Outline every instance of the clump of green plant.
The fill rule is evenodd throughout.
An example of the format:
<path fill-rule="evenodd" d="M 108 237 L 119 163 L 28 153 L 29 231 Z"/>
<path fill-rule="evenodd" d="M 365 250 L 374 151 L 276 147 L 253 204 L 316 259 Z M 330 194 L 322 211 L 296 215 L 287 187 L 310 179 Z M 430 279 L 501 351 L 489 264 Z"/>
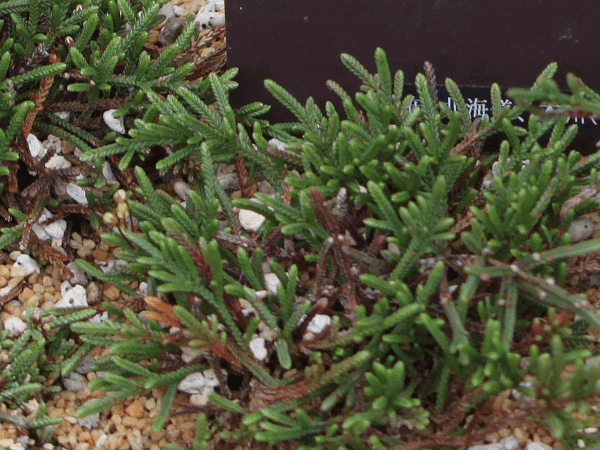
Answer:
<path fill-rule="evenodd" d="M 10 251 L 18 249 L 61 268 L 65 279 L 73 276 L 65 264 L 71 258 L 38 237 L 32 230 L 46 208 L 56 220 L 66 217 L 79 224 L 82 231 L 99 227 L 101 214 L 113 206 L 112 197 L 120 183 L 107 184 L 101 163 L 93 167 L 79 160 L 76 152 L 64 153 L 69 167 L 56 168 L 47 163 L 58 153 L 56 144 L 46 149 L 44 156 L 33 156 L 31 140 L 43 141 L 51 134 L 58 137 L 65 148 L 69 144 L 84 152 L 115 141 L 118 135 L 103 123 L 103 113 L 110 109 L 129 126 L 138 115 L 148 114 L 152 94 L 161 95 L 182 86 L 196 86 L 203 100 L 213 102 L 207 82 L 195 80 L 193 72 L 198 69 L 193 62 L 184 62 L 185 54 L 196 41 L 198 30 L 189 17 L 178 40 L 158 54 L 146 46 L 150 30 L 163 19 L 158 12 L 167 1 L 123 0 L 17 0 L 0 2 L 0 231 L 0 248 Z M 28 315 L 28 329 L 19 337 L 9 338 L 6 331 L 1 332 L 0 347 L 6 349 L 0 368 L 1 400 L 9 409 L 15 409 L 33 398 L 40 402 L 39 416 L 32 420 L 25 420 L 8 413 L 2 413 L 2 420 L 39 430 L 43 441 L 50 439 L 50 425 L 57 420 L 45 418 L 43 401 L 52 393 L 61 390 L 56 380 L 72 371 L 93 345 L 76 339 L 67 326 L 70 322 L 88 319 L 96 311 L 87 309 L 69 314 L 54 311 L 52 322 L 33 314 Z M 87 204 L 77 202 L 65 193 L 65 184 L 78 184 L 86 190 Z M 128 178 L 117 169 L 118 161 L 105 161 L 122 183 Z M 15 290 L 0 295 L 0 305 L 15 298 Z M 138 163 L 145 158 L 147 153 L 130 153 L 127 158 Z"/>
<path fill-rule="evenodd" d="M 190 190 L 183 203 L 154 186 L 142 167 L 134 167 L 138 188 L 120 197 L 120 205 L 109 219 L 116 227 L 102 239 L 123 249 L 118 255 L 129 264 L 120 274 L 105 275 L 84 260 L 78 262 L 89 274 L 114 282 L 129 294 L 128 281 L 147 281 L 152 295 L 138 311 L 105 304 L 113 318 L 102 324 L 75 323 L 70 329 L 110 347 L 110 354 L 100 367 L 112 374 L 91 384 L 116 394 L 81 408 L 77 415 L 88 414 L 158 385 L 168 386 L 155 429 L 162 427 L 177 391 L 177 384 L 186 374 L 212 367 L 220 381 L 207 406 L 197 406 L 203 431 L 194 448 L 231 442 L 273 446 L 294 442 L 302 449 L 462 447 L 497 430 L 528 418 L 545 423 L 558 439 L 574 439 L 597 396 L 599 365 L 584 346 L 565 348 L 564 337 L 574 333 L 569 319 L 541 329 L 530 326 L 553 307 L 570 312 L 590 328 L 600 330 L 600 323 L 585 298 L 562 289 L 568 270 L 567 260 L 600 249 L 600 239 L 571 244 L 567 230 L 571 221 L 598 204 L 593 196 L 577 197 L 595 183 L 599 151 L 582 160 L 578 151 L 565 151 L 578 129 L 563 117 L 530 115 L 525 128 L 512 123 L 526 108 L 502 106 L 499 86 L 492 85 L 492 116 L 472 123 L 462 94 L 451 79 L 444 83 L 458 110 L 453 112 L 437 99 L 435 75 L 430 65 L 414 80 L 421 106 L 408 112 L 413 96 L 403 94 L 404 73 L 391 73 L 383 49 L 375 52 L 377 73 L 371 74 L 349 54 L 341 59 L 364 83 L 353 99 L 334 81 L 328 84 L 342 99 L 345 118 L 328 102 L 323 113 L 311 98 L 303 105 L 271 80 L 265 87 L 297 116 L 297 124 L 271 124 L 255 117 L 266 109 L 257 103 L 234 111 L 227 100 L 233 72 L 207 79 L 216 102 L 210 108 L 201 90 L 177 88 L 166 97 L 145 92 L 153 101 L 153 112 L 136 121 L 129 137 L 83 154 L 89 161 L 122 153 L 121 163 L 152 141 L 168 145 L 172 152 L 156 164 L 163 171 L 176 165 L 187 171 Z M 509 418 L 495 413 L 482 426 L 464 427 L 466 414 L 477 414 L 485 400 L 509 388 L 526 397 L 526 404 Z M 215 176 L 215 162 L 234 163 L 243 198 L 231 200 Z M 265 218 L 256 232 L 243 229 L 239 210 L 252 210 Z M 505 137 L 497 153 L 482 152 L 485 139 L 498 132 Z M 547 86 L 557 67 L 551 64 L 535 81 L 532 93 Z M 271 184 L 274 194 L 253 193 L 259 172 Z M 574 364 L 575 370 L 566 380 L 565 365 Z M 430 420 L 439 413 L 448 414 L 443 422 Z M 145 309 L 146 323 L 137 317 Z"/>
<path fill-rule="evenodd" d="M 0 420 L 33 430 L 41 442 L 47 442 L 53 435 L 52 425 L 62 422 L 63 418 L 47 417 L 45 400 L 53 393 L 60 392 L 63 388 L 55 382 L 62 377 L 66 377 L 78 367 L 82 360 L 95 346 L 84 341 L 83 345 L 76 342 L 68 326 L 73 323 L 87 320 L 98 313 L 93 309 L 85 309 L 76 311 L 60 310 L 39 314 L 34 312 L 32 307 L 27 310 L 27 328 L 19 336 L 11 337 L 7 329 L 0 331 L 0 351 L 3 356 L 0 365 L 0 382 L 2 386 L 0 400 L 10 410 L 0 412 Z M 37 401 L 37 411 L 34 418 L 28 419 L 9 412 L 22 406 L 32 399 Z"/>
<path fill-rule="evenodd" d="M 51 134 L 85 152 L 116 140 L 119 134 L 103 124 L 103 113 L 112 109 L 116 118 L 122 118 L 128 128 L 137 115 L 152 115 L 148 93 L 167 92 L 190 83 L 196 68 L 193 62 L 183 62 L 181 58 L 191 46 L 199 32 L 189 16 L 183 31 L 176 41 L 157 55 L 145 46 L 150 30 L 164 18 L 157 13 L 167 0 L 152 1 L 94 0 L 81 3 L 73 0 L 47 1 L 28 0 L 0 3 L 0 123 L 2 131 L 0 135 L 0 193 L 2 201 L 0 212 L 4 226 L 0 247 L 5 247 L 17 241 L 22 249 L 30 248 L 37 257 L 55 262 L 61 259 L 52 249 L 37 240 L 29 228 L 46 208 L 56 216 L 79 214 L 95 227 L 99 225 L 98 214 L 113 203 L 109 199 L 118 186 L 107 187 L 101 163 L 92 168 L 74 157 L 69 161 L 72 167 L 56 168 L 47 164 L 57 151 L 54 145 L 42 156 L 32 156 L 30 139 L 42 141 Z M 87 203 L 76 203 L 59 188 L 66 183 L 78 183 L 86 188 Z M 130 152 L 121 164 L 126 165 L 136 154 L 138 162 L 146 157 L 147 152 Z M 27 170 L 37 178 L 23 186 Z M 202 98 L 210 102 L 210 94 L 205 88 Z M 116 172 L 115 162 L 109 160 L 108 165 Z M 199 81 L 200 91 L 207 85 Z"/>

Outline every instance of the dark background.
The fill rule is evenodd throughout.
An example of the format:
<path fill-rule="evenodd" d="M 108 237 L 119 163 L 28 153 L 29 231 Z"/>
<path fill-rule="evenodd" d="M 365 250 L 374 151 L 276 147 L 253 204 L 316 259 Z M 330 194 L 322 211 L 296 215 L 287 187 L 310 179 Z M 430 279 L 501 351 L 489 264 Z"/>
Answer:
<path fill-rule="evenodd" d="M 600 3 L 596 0 L 376 0 L 368 1 L 346 0 L 226 0 L 228 67 L 240 67 L 236 80 L 241 86 L 231 94 L 234 107 L 258 100 L 273 106 L 269 119 L 279 121 L 292 120 L 291 116 L 263 87 L 264 78 L 272 79 L 287 89 L 302 103 L 312 95 L 321 106 L 327 99 L 337 103 L 337 97 L 324 86 L 328 78 L 337 81 L 351 94 L 361 85 L 340 61 L 339 54 L 343 52 L 352 54 L 371 71 L 375 70 L 373 59 L 375 47 L 382 47 L 387 53 L 392 70 L 403 69 L 407 83 L 412 83 L 416 74 L 423 71 L 423 62 L 427 60 L 433 63 L 439 83 L 450 77 L 461 86 L 488 86 L 497 81 L 502 88 L 530 86 L 541 71 L 552 61 L 559 62 L 559 71 L 555 79 L 566 91 L 565 74 L 572 71 L 595 90 L 600 90 Z"/>

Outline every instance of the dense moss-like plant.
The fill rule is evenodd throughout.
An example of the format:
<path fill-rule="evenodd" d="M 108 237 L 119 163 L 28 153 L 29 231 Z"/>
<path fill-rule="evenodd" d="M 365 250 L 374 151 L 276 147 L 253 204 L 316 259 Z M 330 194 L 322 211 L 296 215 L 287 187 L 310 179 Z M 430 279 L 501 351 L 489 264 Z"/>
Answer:
<path fill-rule="evenodd" d="M 166 97 L 143 91 L 155 102 L 151 111 L 136 123 L 129 137 L 86 153 L 87 160 L 140 151 L 151 141 L 172 144 L 172 153 L 157 164 L 161 170 L 177 165 L 188 170 L 188 193 L 183 203 L 155 187 L 142 168 L 135 167 L 138 190 L 120 196 L 120 204 L 109 219 L 116 229 L 102 238 L 123 249 L 119 256 L 130 263 L 121 274 L 105 275 L 83 260 L 79 264 L 92 275 L 124 285 L 127 280 L 147 281 L 154 297 L 146 297 L 148 323 L 142 323 L 132 311 L 108 306 L 115 318 L 104 324 L 73 324 L 71 329 L 92 339 L 109 336 L 111 355 L 102 366 L 114 373 L 114 379 L 97 382 L 97 387 L 119 393 L 113 399 L 88 405 L 78 413 L 84 415 L 163 381 L 170 383 L 156 428 L 160 428 L 175 392 L 175 385 L 193 364 L 211 365 L 220 376 L 218 391 L 210 394 L 211 406 L 228 410 L 229 423 L 200 415 L 203 440 L 214 445 L 228 441 L 279 445 L 293 440 L 303 448 L 403 448 L 460 447 L 493 431 L 527 417 L 547 423 L 558 438 L 573 438 L 597 393 L 598 364 L 587 360 L 591 351 L 562 344 L 571 323 L 564 320 L 545 330 L 530 326 L 553 306 L 569 311 L 590 328 L 600 329 L 600 322 L 584 299 L 563 289 L 568 259 L 600 249 L 598 239 L 571 245 L 567 229 L 572 221 L 597 201 L 571 206 L 591 180 L 600 151 L 582 162 L 577 151 L 564 152 L 578 129 L 559 117 L 530 117 L 525 128 L 511 122 L 529 106 L 502 107 L 499 86 L 492 85 L 492 116 L 472 123 L 459 89 L 451 79 L 445 83 L 458 111 L 452 111 L 437 99 L 434 74 L 430 65 L 415 81 L 421 106 L 408 111 L 413 96 L 403 96 L 404 77 L 401 71 L 392 76 L 383 49 L 375 52 L 377 73 L 371 74 L 349 54 L 341 59 L 364 83 L 354 100 L 334 81 L 328 84 L 342 98 L 345 118 L 328 102 L 323 113 L 311 98 L 303 106 L 283 88 L 268 80 L 265 86 L 297 116 L 297 124 L 271 124 L 255 117 L 266 109 L 256 104 L 233 111 L 227 98 L 233 72 L 207 79 L 216 104 L 210 108 L 202 89 L 178 89 Z M 460 429 L 466 413 L 505 389 L 513 389 L 532 400 L 511 419 L 493 417 L 481 428 Z M 242 196 L 232 201 L 220 185 L 212 165 L 217 162 L 234 163 Z M 265 222 L 257 230 L 246 231 L 238 217 L 240 210 L 251 210 L 263 216 Z M 481 146 L 493 133 L 505 136 L 497 154 L 484 154 Z M 253 193 L 253 175 L 260 172 L 273 188 L 271 193 Z M 551 64 L 536 81 L 532 93 L 547 86 L 556 68 Z M 435 411 L 446 411 L 452 419 L 440 424 L 429 419 Z M 176 371 L 157 362 L 161 356 L 181 361 Z M 564 382 L 566 363 L 574 362 L 577 370 Z M 241 389 L 229 384 L 225 375 L 244 379 Z M 550 133 L 548 144 L 539 143 L 545 133 Z"/>

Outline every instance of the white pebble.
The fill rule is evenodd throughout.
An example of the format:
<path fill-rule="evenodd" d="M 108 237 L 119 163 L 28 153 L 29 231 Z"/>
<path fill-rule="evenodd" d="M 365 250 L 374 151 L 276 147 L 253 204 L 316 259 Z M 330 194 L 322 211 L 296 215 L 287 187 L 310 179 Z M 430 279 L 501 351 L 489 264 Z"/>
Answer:
<path fill-rule="evenodd" d="M 244 299 L 239 298 L 239 302 L 241 307 L 241 311 L 244 316 L 252 315 L 256 315 L 257 313 L 256 309 L 253 307 L 251 303 Z"/>
<path fill-rule="evenodd" d="M 62 151 L 62 142 L 59 137 L 55 136 L 56 135 L 49 134 L 43 143 L 44 148 L 48 149 L 53 148 L 54 148 L 56 154 L 60 154 Z"/>
<path fill-rule="evenodd" d="M 29 149 L 31 156 L 36 159 L 41 159 L 45 155 L 46 151 L 41 141 L 35 135 L 30 133 L 26 139 Z"/>
<path fill-rule="evenodd" d="M 89 323 L 100 324 L 105 322 L 109 319 L 108 312 L 106 311 L 101 314 L 97 314 L 92 317 L 88 320 Z"/>
<path fill-rule="evenodd" d="M 50 239 L 49 235 L 46 231 L 44 226 L 39 223 L 44 221 L 53 217 L 53 215 L 48 209 L 44 208 L 39 218 L 37 223 L 32 226 L 32 229 L 38 238 L 43 241 L 46 241 Z"/>
<path fill-rule="evenodd" d="M 275 339 L 278 335 L 279 334 L 267 326 L 264 322 L 260 321 L 258 325 L 259 335 L 259 337 L 264 339 L 266 341 L 274 341 Z"/>
<path fill-rule="evenodd" d="M 78 203 L 87 206 L 88 202 L 85 191 L 82 187 L 74 183 L 69 183 L 66 188 L 66 191 L 69 196 Z"/>
<path fill-rule="evenodd" d="M 115 118 L 114 115 L 117 109 L 111 109 L 103 112 L 103 117 L 104 121 L 109 128 L 114 131 L 120 134 L 125 134 L 124 119 L 122 115 L 120 118 Z"/>
<path fill-rule="evenodd" d="M 265 287 L 268 293 L 275 295 L 277 295 L 278 289 L 278 287 L 281 283 L 279 279 L 276 274 L 272 273 L 268 273 L 264 275 L 264 277 Z"/>
<path fill-rule="evenodd" d="M 200 9 L 194 21 L 200 28 L 202 30 L 215 27 L 225 23 L 224 0 L 218 0 L 216 1 L 210 1 Z"/>
<path fill-rule="evenodd" d="M 84 376 L 76 372 L 71 372 L 70 374 L 63 378 L 63 384 L 66 389 L 71 392 L 78 392 L 82 391 L 87 384 L 87 378 Z"/>
<path fill-rule="evenodd" d="M 265 346 L 265 339 L 260 337 L 252 339 L 249 344 L 249 348 L 253 353 L 255 358 L 260 361 L 264 360 L 267 356 L 268 352 Z"/>
<path fill-rule="evenodd" d="M 109 260 L 102 262 L 98 262 L 99 267 L 104 273 L 109 274 L 118 273 L 122 269 L 128 265 L 127 261 L 118 259 L 116 260 Z"/>
<path fill-rule="evenodd" d="M 35 272 L 40 273 L 40 268 L 36 261 L 28 255 L 22 254 L 17 257 L 16 261 L 13 265 L 13 267 L 20 267 L 24 270 L 25 276 L 28 276 Z"/>
<path fill-rule="evenodd" d="M 327 315 L 316 314 L 306 328 L 306 331 L 312 333 L 317 334 L 324 330 L 328 326 L 330 326 L 332 322 L 332 318 Z"/>
<path fill-rule="evenodd" d="M 212 387 L 216 387 L 219 386 L 219 382 L 217 377 L 213 369 L 208 369 L 203 371 L 203 373 L 205 380 L 206 386 Z"/>
<path fill-rule="evenodd" d="M 500 440 L 499 443 L 502 444 L 505 450 L 516 450 L 520 448 L 520 444 L 517 439 L 514 435 L 510 435 Z"/>
<path fill-rule="evenodd" d="M 77 284 L 87 285 L 88 281 L 86 273 L 74 261 L 67 264 L 67 268 L 73 273 L 73 277 L 69 280 L 72 285 Z"/>
<path fill-rule="evenodd" d="M 140 282 L 138 289 L 141 296 L 144 297 L 150 295 L 150 292 L 148 283 L 144 282 Z"/>
<path fill-rule="evenodd" d="M 88 307 L 87 298 L 87 294 L 85 288 L 81 285 L 76 285 L 72 288 L 68 288 L 71 286 L 69 282 L 66 281 L 61 284 L 61 292 L 62 296 L 60 300 L 56 303 L 55 308 L 64 309 L 77 308 Z"/>
<path fill-rule="evenodd" d="M 105 161 L 102 166 L 102 173 L 104 177 L 109 183 L 114 181 L 115 183 L 116 179 L 108 161 Z"/>
<path fill-rule="evenodd" d="M 188 196 L 191 189 L 189 185 L 187 183 L 180 181 L 178 181 L 173 184 L 173 189 L 175 193 L 179 196 L 182 201 L 186 201 Z"/>
<path fill-rule="evenodd" d="M 182 352 L 181 358 L 184 362 L 189 364 L 192 361 L 198 356 L 197 353 L 196 349 L 189 347 L 181 346 L 180 348 Z"/>
<path fill-rule="evenodd" d="M 268 141 L 268 143 L 269 145 L 276 148 L 277 149 L 283 151 L 285 151 L 287 148 L 286 144 L 282 141 L 275 138 L 273 138 Z"/>
<path fill-rule="evenodd" d="M 588 218 L 584 217 L 573 221 L 568 229 L 568 233 L 571 237 L 571 241 L 575 243 L 580 241 L 589 239 L 592 235 L 594 231 L 594 223 Z"/>
<path fill-rule="evenodd" d="M 47 225 L 43 225 L 45 231 L 50 237 L 58 239 L 62 239 L 67 228 L 67 224 L 65 220 L 61 219 L 51 223 Z"/>
<path fill-rule="evenodd" d="M 101 435 L 96 439 L 94 443 L 96 448 L 107 448 L 108 441 L 108 437 L 107 435 L 104 431 L 100 430 Z"/>
<path fill-rule="evenodd" d="M 67 159 L 60 155 L 55 155 L 50 158 L 50 159 L 45 165 L 46 168 L 54 170 L 65 169 L 70 168 L 72 165 Z"/>
<path fill-rule="evenodd" d="M 100 413 L 94 413 L 83 418 L 77 419 L 78 424 L 82 427 L 89 429 L 87 430 L 95 429 L 99 428 L 100 420 Z M 85 402 L 83 406 L 93 401 L 94 400 L 90 400 Z M 101 439 L 101 436 L 96 442 Z"/>
<path fill-rule="evenodd" d="M 8 336 L 12 338 L 17 337 L 27 329 L 27 324 L 17 317 L 12 316 L 4 322 L 4 329 L 8 331 Z"/>
<path fill-rule="evenodd" d="M 504 450 L 504 448 L 501 444 L 497 443 L 492 443 L 494 444 L 480 445 L 475 445 L 467 448 L 467 450 Z"/>
<path fill-rule="evenodd" d="M 55 112 L 54 114 L 61 119 L 66 121 L 67 120 L 68 120 L 70 116 L 70 112 Z"/>
<path fill-rule="evenodd" d="M 527 450 L 553 450 L 553 447 L 550 446 L 541 442 L 529 442 L 527 445 Z"/>
<path fill-rule="evenodd" d="M 246 230 L 252 232 L 258 231 L 266 221 L 266 218 L 262 215 L 250 210 L 241 209 L 238 215 L 241 227 Z"/>
<path fill-rule="evenodd" d="M 196 372 L 188 375 L 182 379 L 178 386 L 178 390 L 185 392 L 189 394 L 198 394 L 202 392 L 204 387 L 206 384 L 206 380 L 204 376 L 201 372 Z"/>

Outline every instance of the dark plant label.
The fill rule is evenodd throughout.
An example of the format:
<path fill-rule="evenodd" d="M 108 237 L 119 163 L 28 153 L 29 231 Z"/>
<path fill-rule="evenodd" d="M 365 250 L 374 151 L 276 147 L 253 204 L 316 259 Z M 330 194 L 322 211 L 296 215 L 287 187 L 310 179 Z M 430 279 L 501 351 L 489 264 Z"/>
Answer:
<path fill-rule="evenodd" d="M 497 0 L 492 2 L 467 0 L 381 0 L 377 2 L 365 2 L 353 0 L 328 0 L 324 2 L 301 0 L 295 2 L 226 0 L 228 66 L 241 68 L 237 80 L 241 85 L 231 96 L 235 106 L 258 100 L 273 105 L 270 120 L 293 120 L 289 112 L 275 101 L 263 87 L 263 80 L 269 77 L 288 90 L 302 103 L 311 95 L 322 106 L 327 99 L 339 104 L 335 95 L 324 84 L 329 79 L 336 81 L 350 93 L 358 89 L 360 82 L 340 62 L 339 53 L 349 53 L 366 66 L 369 71 L 374 71 L 373 54 L 376 46 L 386 50 L 392 70 L 403 69 L 407 83 L 412 83 L 416 74 L 423 71 L 423 62 L 427 60 L 433 64 L 439 83 L 449 76 L 461 87 L 488 87 L 495 81 L 503 88 L 531 86 L 543 69 L 551 62 L 557 61 L 560 69 L 554 79 L 566 90 L 565 74 L 572 71 L 594 90 L 600 90 L 600 59 L 596 57 L 600 42 L 597 25 L 600 21 L 600 11 L 595 0 L 541 0 L 525 2 L 521 0 Z M 464 92 L 475 117 L 485 114 L 489 105 L 489 91 L 475 89 Z M 596 129 L 591 119 L 571 118 L 570 122 L 577 122 Z"/>

